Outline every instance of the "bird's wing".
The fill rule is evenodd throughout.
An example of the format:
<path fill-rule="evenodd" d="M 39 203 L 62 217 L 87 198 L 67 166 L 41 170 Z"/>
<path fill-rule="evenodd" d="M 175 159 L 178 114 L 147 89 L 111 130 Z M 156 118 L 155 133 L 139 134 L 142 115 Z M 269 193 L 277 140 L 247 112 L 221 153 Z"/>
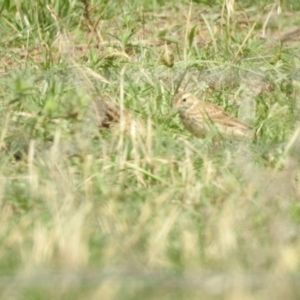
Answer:
<path fill-rule="evenodd" d="M 235 127 L 237 126 L 244 129 L 245 130 L 250 130 L 253 128 L 252 127 L 246 124 L 237 118 L 232 116 L 227 113 L 222 109 L 216 105 L 209 103 L 203 103 L 203 111 L 206 115 L 206 117 L 210 119 L 213 122 L 217 123 L 222 124 L 229 127 Z"/>

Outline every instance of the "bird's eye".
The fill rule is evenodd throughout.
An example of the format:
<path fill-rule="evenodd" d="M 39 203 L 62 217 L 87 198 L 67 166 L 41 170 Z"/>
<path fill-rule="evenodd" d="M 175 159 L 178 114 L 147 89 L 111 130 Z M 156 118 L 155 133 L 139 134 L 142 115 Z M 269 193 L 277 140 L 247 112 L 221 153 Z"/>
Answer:
<path fill-rule="evenodd" d="M 188 99 L 184 98 L 182 100 L 183 102 L 187 102 L 185 101 Z"/>

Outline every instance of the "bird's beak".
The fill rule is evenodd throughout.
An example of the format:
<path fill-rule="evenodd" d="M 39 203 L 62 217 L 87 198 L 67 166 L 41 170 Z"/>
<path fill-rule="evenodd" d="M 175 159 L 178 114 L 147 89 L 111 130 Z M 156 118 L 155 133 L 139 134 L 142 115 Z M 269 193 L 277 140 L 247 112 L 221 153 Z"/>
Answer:
<path fill-rule="evenodd" d="M 178 99 L 178 95 L 177 94 L 174 98 L 173 96 L 172 103 L 172 107 L 173 109 L 177 109 L 178 107 L 178 101 L 179 103 Z"/>
<path fill-rule="evenodd" d="M 173 101 L 172 106 L 173 109 L 177 109 L 178 104 L 176 103 L 178 102 Z"/>

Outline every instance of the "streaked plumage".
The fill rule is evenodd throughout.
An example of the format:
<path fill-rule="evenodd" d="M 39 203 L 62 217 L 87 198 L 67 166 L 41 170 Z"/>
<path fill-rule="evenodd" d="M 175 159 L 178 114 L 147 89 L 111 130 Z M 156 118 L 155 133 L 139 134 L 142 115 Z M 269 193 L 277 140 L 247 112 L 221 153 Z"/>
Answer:
<path fill-rule="evenodd" d="M 189 93 L 181 93 L 175 97 L 173 103 L 173 107 L 178 110 L 181 119 L 186 129 L 196 136 L 202 138 L 213 130 L 217 133 L 227 137 L 230 137 L 239 139 L 253 136 L 253 128 L 240 120 L 226 113 L 223 109 L 216 105 L 199 100 L 193 95 Z"/>

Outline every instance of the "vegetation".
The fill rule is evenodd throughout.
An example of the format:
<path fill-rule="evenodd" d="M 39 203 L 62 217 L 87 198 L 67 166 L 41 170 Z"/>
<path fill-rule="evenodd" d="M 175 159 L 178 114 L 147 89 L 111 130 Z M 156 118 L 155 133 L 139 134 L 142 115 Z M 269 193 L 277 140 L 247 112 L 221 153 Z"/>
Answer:
<path fill-rule="evenodd" d="M 4 0 L 0 6 L 1 43 L 0 48 L 0 166 L 0 223 L 0 299 L 300 299 L 300 189 L 298 175 L 300 170 L 299 103 L 300 82 L 299 73 L 299 4 L 297 0 L 283 1 L 165 1 L 35 0 Z M 172 98 L 179 87 L 198 95 L 206 90 L 206 99 L 255 127 L 257 134 L 253 141 L 212 141 L 210 136 L 202 140 L 192 136 L 185 130 L 171 107 Z M 94 104 L 104 98 L 117 103 L 132 115 L 132 124 L 126 130 L 100 128 L 95 115 Z"/>

